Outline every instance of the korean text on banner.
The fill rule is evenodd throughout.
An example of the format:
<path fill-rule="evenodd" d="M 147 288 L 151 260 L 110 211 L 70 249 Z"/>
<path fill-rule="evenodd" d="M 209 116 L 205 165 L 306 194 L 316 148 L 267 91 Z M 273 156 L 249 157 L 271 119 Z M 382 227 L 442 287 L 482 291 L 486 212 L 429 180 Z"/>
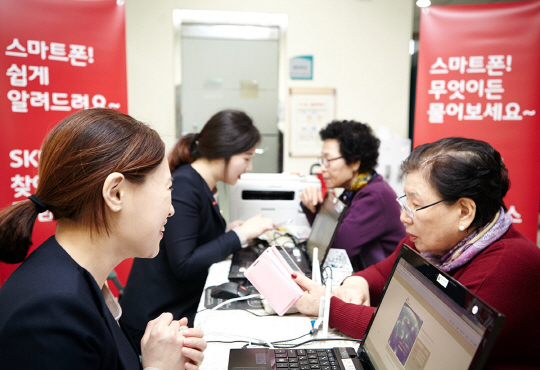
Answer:
<path fill-rule="evenodd" d="M 124 7 L 115 0 L 96 1 L 14 0 L 1 0 L 0 5 L 0 43 L 1 47 L 0 68 L 3 72 L 3 81 L 0 85 L 0 171 L 0 208 L 22 200 L 35 193 L 38 182 L 38 163 L 41 143 L 54 124 L 77 110 L 93 107 L 110 107 L 127 113 L 126 57 Z M 37 246 L 54 233 L 55 224 L 50 211 L 39 215 L 34 227 L 33 246 Z M 0 285 L 17 266 L 0 264 Z"/>

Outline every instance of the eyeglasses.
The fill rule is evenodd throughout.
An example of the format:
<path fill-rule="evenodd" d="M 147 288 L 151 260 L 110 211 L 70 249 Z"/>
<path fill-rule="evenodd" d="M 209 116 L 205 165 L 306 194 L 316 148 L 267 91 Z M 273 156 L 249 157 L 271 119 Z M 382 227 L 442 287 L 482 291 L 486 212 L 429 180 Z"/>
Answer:
<path fill-rule="evenodd" d="M 339 156 L 339 157 L 332 158 L 330 159 L 326 157 L 318 157 L 318 163 L 322 166 L 328 167 L 329 163 L 330 162 L 339 159 L 343 158 L 343 156 Z"/>
<path fill-rule="evenodd" d="M 412 219 L 414 217 L 414 213 L 420 210 L 422 210 L 437 204 L 444 201 L 444 199 L 435 202 L 419 208 L 413 210 L 406 205 L 407 200 L 406 195 L 403 195 L 397 198 L 396 199 L 396 200 L 399 204 L 401 208 L 401 211 L 405 210 L 406 211 L 408 216 Z"/>

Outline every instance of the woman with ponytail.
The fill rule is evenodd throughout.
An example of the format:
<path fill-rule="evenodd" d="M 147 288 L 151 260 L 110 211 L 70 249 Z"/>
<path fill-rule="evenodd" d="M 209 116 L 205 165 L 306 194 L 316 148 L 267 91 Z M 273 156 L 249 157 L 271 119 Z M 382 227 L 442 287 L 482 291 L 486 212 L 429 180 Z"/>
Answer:
<path fill-rule="evenodd" d="M 134 369 L 146 368 L 159 369 L 198 369 L 206 345 L 200 330 L 187 328 L 187 319 L 174 320 L 169 312 L 148 323 L 139 353 L 118 322 L 121 312 L 119 305 L 108 289 L 106 281 L 108 275 L 122 260 L 133 257 L 152 258 L 157 254 L 164 226 L 174 211 L 171 204 L 171 178 L 162 140 L 154 130 L 125 114 L 110 109 L 94 108 L 77 112 L 60 122 L 48 135 L 43 144 L 39 164 L 39 183 L 36 194 L 3 210 L 0 214 L 0 260 L 9 263 L 22 263 L 7 280 L 0 290 L 0 366 L 3 370 L 18 369 Z M 27 257 L 34 223 L 38 213 L 50 210 L 57 222 L 56 232 Z M 183 341 L 185 337 L 191 337 L 188 343 Z"/>
<path fill-rule="evenodd" d="M 191 326 L 205 285 L 209 266 L 223 260 L 232 253 L 247 245 L 247 241 L 257 237 L 275 226 L 272 220 L 259 215 L 245 221 L 234 221 L 227 227 L 214 196 L 218 182 L 234 185 L 241 174 L 251 170 L 253 156 L 260 139 L 260 134 L 250 118 L 244 112 L 233 110 L 223 110 L 211 117 L 199 134 L 189 134 L 181 138 L 168 156 L 173 179 L 172 201 L 176 212 L 170 219 L 157 257 L 151 260 L 135 259 L 121 301 L 123 312 L 122 319 L 134 339 L 140 339 L 143 335 L 146 323 L 158 315 L 160 310 L 172 312 L 175 318 L 187 317 Z"/>

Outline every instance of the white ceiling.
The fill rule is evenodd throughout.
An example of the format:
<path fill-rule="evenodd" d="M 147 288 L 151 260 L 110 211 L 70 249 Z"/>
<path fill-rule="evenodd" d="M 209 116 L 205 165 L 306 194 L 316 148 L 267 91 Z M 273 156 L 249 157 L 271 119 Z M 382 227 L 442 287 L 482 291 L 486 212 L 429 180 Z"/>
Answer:
<path fill-rule="evenodd" d="M 431 0 L 432 6 L 445 5 L 455 5 L 472 4 L 495 3 L 504 2 L 521 1 L 519 0 Z M 420 9 L 414 4 L 415 11 L 414 9 L 413 32 L 413 38 L 418 39 L 419 22 L 420 14 Z M 415 2 L 416 4 L 416 0 L 411 0 Z"/>

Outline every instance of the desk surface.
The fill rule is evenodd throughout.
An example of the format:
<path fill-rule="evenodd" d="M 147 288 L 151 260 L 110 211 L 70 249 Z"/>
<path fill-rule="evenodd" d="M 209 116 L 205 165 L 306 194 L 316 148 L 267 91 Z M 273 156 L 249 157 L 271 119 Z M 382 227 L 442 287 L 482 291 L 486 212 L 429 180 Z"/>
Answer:
<path fill-rule="evenodd" d="M 204 330 L 206 341 L 232 341 L 237 340 L 270 341 L 279 341 L 293 339 L 309 333 L 311 326 L 311 318 L 300 314 L 285 316 L 281 317 L 276 315 L 260 317 L 243 310 L 204 310 L 204 294 L 199 306 L 199 312 L 195 319 L 195 326 Z M 227 370 L 229 353 L 230 348 L 241 348 L 246 343 L 208 343 L 204 361 L 200 368 L 202 370 Z M 342 346 L 358 348 L 358 342 L 347 341 L 348 337 L 338 331 L 330 329 L 327 337 L 338 338 L 343 338 L 343 340 L 314 342 L 302 345 L 300 347 L 323 348 Z M 227 260 L 214 264 L 210 269 L 206 287 L 217 285 L 226 282 L 231 260 Z M 292 343 L 300 343 L 311 338 L 311 336 L 305 336 Z M 256 314 L 265 315 L 264 310 L 253 310 Z"/>

